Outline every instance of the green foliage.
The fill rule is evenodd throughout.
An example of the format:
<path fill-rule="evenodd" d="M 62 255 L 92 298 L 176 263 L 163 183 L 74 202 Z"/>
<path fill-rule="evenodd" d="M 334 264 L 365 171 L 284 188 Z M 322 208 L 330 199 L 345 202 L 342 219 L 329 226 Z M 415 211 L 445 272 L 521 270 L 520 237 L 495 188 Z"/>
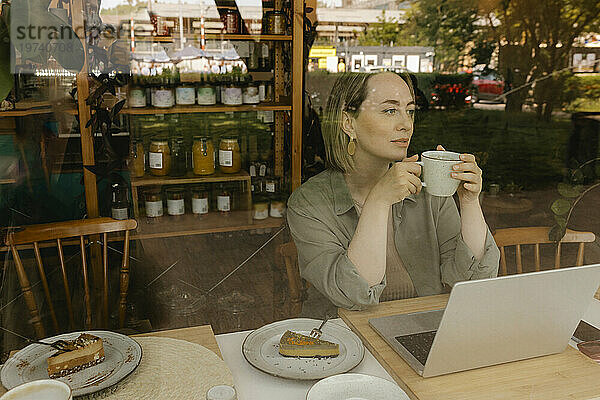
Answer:
<path fill-rule="evenodd" d="M 377 18 L 378 23 L 370 24 L 366 30 L 362 32 L 358 39 L 361 46 L 373 46 L 397 44 L 401 44 L 401 26 L 398 20 L 394 18 L 387 19 L 385 15 L 385 11 L 382 11 L 382 15 Z"/>
<path fill-rule="evenodd" d="M 596 75 L 574 75 L 570 74 L 565 80 L 562 100 L 562 104 L 565 109 L 570 112 L 585 111 L 600 111 L 600 76 Z"/>
<path fill-rule="evenodd" d="M 411 155 L 432 149 L 439 144 L 450 150 L 475 154 L 484 152 L 488 154 L 484 170 L 484 181 L 486 185 L 493 183 L 499 184 L 503 191 L 536 190 L 543 190 L 555 187 L 556 182 L 562 182 L 564 178 L 567 145 L 572 128 L 570 120 L 538 121 L 533 113 L 508 114 L 504 112 L 473 109 L 469 108 L 460 110 L 430 111 L 422 115 L 417 121 L 409 150 Z"/>
<path fill-rule="evenodd" d="M 436 68 L 447 71 L 453 71 L 462 65 L 462 56 L 466 53 L 465 49 L 468 42 L 480 43 L 483 39 L 475 23 L 478 18 L 478 6 L 476 0 L 421 0 L 413 3 L 407 15 L 407 22 L 402 29 L 403 37 L 411 38 L 414 44 L 436 47 Z"/>
<path fill-rule="evenodd" d="M 600 3 L 596 0 L 505 0 L 497 2 L 484 2 L 479 13 L 489 21 L 496 20 L 497 24 L 487 26 L 497 43 L 510 43 L 512 57 L 504 62 L 501 55 L 502 72 L 505 77 L 515 74 L 511 81 L 515 87 L 553 73 L 567 67 L 570 53 L 574 40 L 584 32 L 596 32 L 600 27 Z M 560 92 L 564 80 L 553 77 L 536 84 L 534 96 L 539 108 L 539 117 L 550 121 L 553 109 L 561 97 L 555 95 Z M 507 106 L 507 110 L 520 110 L 525 95 L 518 97 L 517 107 Z M 523 89 L 524 94 L 529 89 Z"/>

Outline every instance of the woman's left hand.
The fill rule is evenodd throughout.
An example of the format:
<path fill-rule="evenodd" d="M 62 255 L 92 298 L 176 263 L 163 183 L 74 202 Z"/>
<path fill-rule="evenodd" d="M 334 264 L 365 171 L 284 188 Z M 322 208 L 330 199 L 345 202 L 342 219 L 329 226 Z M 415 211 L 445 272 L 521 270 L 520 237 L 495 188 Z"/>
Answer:
<path fill-rule="evenodd" d="M 471 154 L 461 154 L 460 158 L 463 162 L 455 165 L 453 168 L 452 177 L 462 181 L 457 191 L 461 204 L 467 204 L 475 202 L 479 203 L 479 195 L 482 189 L 482 171 L 477 165 L 475 156 Z M 438 144 L 437 150 L 445 151 L 444 147 Z"/>

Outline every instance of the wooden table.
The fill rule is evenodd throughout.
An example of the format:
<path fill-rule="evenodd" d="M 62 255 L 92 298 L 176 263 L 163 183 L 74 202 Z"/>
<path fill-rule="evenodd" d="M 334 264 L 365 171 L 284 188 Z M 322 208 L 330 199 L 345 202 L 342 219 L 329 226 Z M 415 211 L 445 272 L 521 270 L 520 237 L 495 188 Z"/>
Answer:
<path fill-rule="evenodd" d="M 367 321 L 371 318 L 444 308 L 448 300 L 448 294 L 381 303 L 365 311 L 351 311 L 340 309 L 339 314 L 344 321 L 362 340 L 364 344 L 394 379 L 412 399 L 425 400 L 515 399 L 564 400 L 591 399 L 600 396 L 600 366 L 570 346 L 562 353 L 429 378 L 421 378 L 369 325 Z"/>
<path fill-rule="evenodd" d="M 134 337 L 165 337 L 184 340 L 201 345 L 214 352 L 221 358 L 223 358 L 219 348 L 213 331 L 210 325 L 204 325 L 195 327 L 176 329 L 152 332 L 133 336 Z M 7 390 L 0 384 L 0 395 L 4 394 Z"/>

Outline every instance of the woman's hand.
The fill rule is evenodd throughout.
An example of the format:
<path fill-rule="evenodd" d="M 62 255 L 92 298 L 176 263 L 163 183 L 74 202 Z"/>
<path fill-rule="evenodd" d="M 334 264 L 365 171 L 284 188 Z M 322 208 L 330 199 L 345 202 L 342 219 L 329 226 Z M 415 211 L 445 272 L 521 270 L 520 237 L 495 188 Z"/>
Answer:
<path fill-rule="evenodd" d="M 462 181 L 457 191 L 461 204 L 468 204 L 479 201 L 479 195 L 482 189 L 482 185 L 483 181 L 482 176 L 482 171 L 478 166 L 474 155 L 470 154 L 461 154 L 460 158 L 463 162 L 458 164 L 453 167 L 452 177 Z M 437 150 L 445 151 L 444 147 L 438 144 Z"/>
<path fill-rule="evenodd" d="M 375 185 L 369 194 L 367 200 L 381 201 L 387 205 L 391 205 L 402 200 L 411 194 L 418 194 L 422 188 L 422 184 L 419 177 L 421 174 L 421 166 L 415 162 L 418 160 L 418 155 L 414 155 L 405 159 L 401 162 L 396 162 Z"/>

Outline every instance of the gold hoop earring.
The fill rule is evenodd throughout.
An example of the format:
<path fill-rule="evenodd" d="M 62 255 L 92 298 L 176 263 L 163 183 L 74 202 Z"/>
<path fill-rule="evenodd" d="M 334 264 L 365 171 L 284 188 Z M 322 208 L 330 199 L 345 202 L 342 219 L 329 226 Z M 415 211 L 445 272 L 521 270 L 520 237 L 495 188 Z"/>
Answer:
<path fill-rule="evenodd" d="M 347 147 L 347 151 L 350 156 L 352 156 L 355 154 L 356 144 L 354 140 L 354 138 L 351 138 L 349 142 Z"/>

